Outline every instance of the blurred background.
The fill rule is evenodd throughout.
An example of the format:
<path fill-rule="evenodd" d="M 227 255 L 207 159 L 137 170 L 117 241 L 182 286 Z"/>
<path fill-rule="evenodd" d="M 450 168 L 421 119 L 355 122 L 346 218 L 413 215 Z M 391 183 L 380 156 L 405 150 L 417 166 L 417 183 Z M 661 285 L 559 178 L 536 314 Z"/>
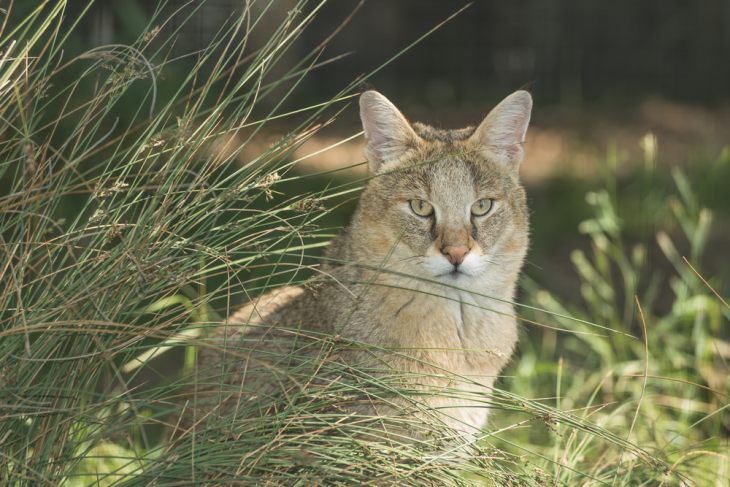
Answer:
<path fill-rule="evenodd" d="M 622 1 L 542 0 L 458 2 L 429 1 L 345 0 L 325 4 L 276 69 L 283 73 L 325 39 L 337 32 L 319 61 L 334 59 L 308 74 L 280 107 L 283 111 L 313 104 L 333 95 L 353 80 L 396 58 L 367 78 L 367 84 L 385 93 L 409 118 L 446 128 L 476 124 L 492 105 L 514 90 L 527 86 L 536 101 L 521 173 L 533 202 L 533 267 L 527 270 L 541 283 L 547 274 L 571 290 L 569 272 L 563 272 L 571 248 L 582 243 L 576 227 L 590 212 L 583 199 L 587 190 L 601 186 L 608 172 L 619 177 L 621 207 L 629 235 L 644 242 L 652 239 L 666 206 L 660 183 L 647 192 L 646 172 L 671 187 L 670 168 L 677 166 L 688 172 L 705 205 L 719 212 L 706 256 L 721 275 L 729 270 L 725 250 L 730 245 L 728 180 L 727 145 L 730 140 L 730 30 L 730 3 L 720 0 L 689 2 L 680 0 Z M 100 0 L 84 15 L 75 39 L 80 50 L 114 42 L 132 42 L 158 8 L 168 14 L 184 7 L 184 1 L 158 5 L 154 2 Z M 188 55 L 208 45 L 225 22 L 242 9 L 242 1 L 210 0 L 190 16 L 180 14 L 161 27 L 161 36 L 177 36 L 169 57 Z M 341 170 L 315 184 L 327 184 L 328 179 L 365 176 L 364 166 L 340 170 L 362 162 L 362 138 L 357 138 L 302 161 L 295 170 L 302 173 Z M 297 151 L 298 158 L 325 148 L 360 130 L 357 110 L 354 104 Z M 269 37 L 296 2 L 289 0 L 255 3 L 253 9 L 265 12 L 248 41 L 253 49 Z M 240 156 L 244 162 L 288 132 L 297 122 L 289 118 L 259 134 Z M 346 223 L 351 204 L 332 215 L 334 225 Z M 175 90 L 174 69 L 161 80 L 161 89 Z M 437 29 L 410 49 L 402 51 L 437 25 Z M 276 96 L 261 100 L 259 106 L 275 106 Z M 646 149 L 656 150 L 654 161 L 646 161 Z M 70 10 L 80 13 L 86 6 L 77 2 Z"/>

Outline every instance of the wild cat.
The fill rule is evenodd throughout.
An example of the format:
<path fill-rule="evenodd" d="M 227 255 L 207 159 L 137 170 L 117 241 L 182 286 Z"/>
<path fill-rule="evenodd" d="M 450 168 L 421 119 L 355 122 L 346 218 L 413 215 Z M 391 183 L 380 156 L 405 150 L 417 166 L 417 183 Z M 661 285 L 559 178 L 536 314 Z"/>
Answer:
<path fill-rule="evenodd" d="M 292 384 L 286 347 L 274 339 L 291 329 L 318 332 L 377 347 L 383 354 L 358 349 L 338 355 L 340 361 L 410 374 L 412 387 L 433 392 L 415 399 L 436 413 L 445 426 L 470 442 L 486 424 L 488 408 L 484 406 L 496 378 L 511 357 L 518 337 L 512 299 L 528 245 L 528 209 L 518 173 L 533 100 L 527 91 L 517 91 L 500 102 L 477 127 L 445 131 L 419 123 L 410 123 L 389 100 L 376 91 L 365 91 L 360 97 L 360 114 L 367 144 L 365 152 L 372 177 L 363 191 L 351 222 L 330 245 L 320 275 L 313 285 L 280 288 L 261 297 L 233 313 L 216 334 L 232 347 L 246 343 L 241 349 L 276 351 L 279 357 L 259 359 L 267 364 L 257 368 L 249 353 L 225 353 L 225 344 L 200 351 L 199 367 L 215 367 L 225 362 L 225 381 L 241 391 L 217 402 L 219 410 L 228 410 L 248 400 Z M 373 414 L 387 414 L 394 405 L 369 401 L 346 409 Z"/>

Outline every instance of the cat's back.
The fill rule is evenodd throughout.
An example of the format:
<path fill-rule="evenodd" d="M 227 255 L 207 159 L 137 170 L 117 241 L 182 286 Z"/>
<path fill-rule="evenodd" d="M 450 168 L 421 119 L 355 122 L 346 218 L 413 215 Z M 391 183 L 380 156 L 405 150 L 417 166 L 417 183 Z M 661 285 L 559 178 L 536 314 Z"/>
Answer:
<path fill-rule="evenodd" d="M 221 348 L 241 346 L 247 344 L 251 346 L 257 341 L 264 343 L 272 342 L 275 336 L 290 334 L 285 330 L 296 330 L 309 327 L 309 322 L 305 327 L 304 322 L 314 314 L 312 292 L 301 286 L 285 286 L 273 290 L 253 299 L 230 314 L 224 322 L 216 325 L 214 330 L 207 335 L 217 346 L 204 350 L 199 357 L 199 362 L 204 363 L 220 360 L 220 352 Z"/>
<path fill-rule="evenodd" d="M 296 379 L 289 371 L 312 359 L 315 349 L 311 346 L 320 334 L 311 330 L 312 318 L 315 314 L 311 304 L 315 300 L 310 289 L 298 286 L 285 286 L 261 295 L 235 311 L 222 323 L 211 325 L 199 347 L 193 378 L 196 386 L 186 389 L 180 399 L 189 411 L 182 422 L 183 426 L 190 426 L 203 418 L 224 416 L 240 410 L 243 417 L 264 414 L 258 409 L 249 410 L 247 404 L 259 403 L 262 408 L 278 403 L 288 390 L 298 387 Z"/>
<path fill-rule="evenodd" d="M 305 296 L 305 289 L 300 286 L 287 286 L 278 288 L 252 300 L 232 313 L 227 320 L 227 324 L 239 328 L 243 325 L 264 324 L 274 321 L 289 319 L 291 314 L 298 310 L 303 305 L 302 301 Z"/>

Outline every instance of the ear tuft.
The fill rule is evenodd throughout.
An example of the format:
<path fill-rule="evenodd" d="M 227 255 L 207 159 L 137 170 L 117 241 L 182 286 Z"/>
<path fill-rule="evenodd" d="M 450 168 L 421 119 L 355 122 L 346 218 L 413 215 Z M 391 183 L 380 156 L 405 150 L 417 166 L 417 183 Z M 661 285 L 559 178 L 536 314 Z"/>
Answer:
<path fill-rule="evenodd" d="M 500 102 L 485 118 L 468 141 L 477 150 L 481 151 L 485 157 L 503 164 L 511 169 L 516 173 L 524 154 L 523 145 L 531 114 L 532 106 L 532 98 L 528 91 L 520 90 L 513 93 Z"/>
<path fill-rule="evenodd" d="M 419 138 L 401 112 L 385 97 L 376 91 L 370 90 L 363 93 L 360 97 L 360 115 L 367 144 L 365 154 L 369 164 L 370 170 L 374 173 L 378 172 L 382 167 L 403 157 L 415 144 Z"/>

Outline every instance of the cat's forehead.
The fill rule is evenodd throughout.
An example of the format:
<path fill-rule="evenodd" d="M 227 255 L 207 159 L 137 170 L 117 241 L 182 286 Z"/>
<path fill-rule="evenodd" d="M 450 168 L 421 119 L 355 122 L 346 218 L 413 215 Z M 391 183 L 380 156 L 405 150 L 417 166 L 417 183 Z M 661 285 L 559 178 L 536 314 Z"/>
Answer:
<path fill-rule="evenodd" d="M 428 171 L 428 176 L 427 180 L 430 192 L 433 194 L 448 194 L 455 193 L 454 190 L 458 188 L 460 192 L 464 192 L 464 190 L 473 188 L 476 182 L 475 173 L 478 169 L 470 163 L 455 155 L 445 155 L 442 159 L 435 162 L 427 167 Z"/>
<path fill-rule="evenodd" d="M 471 199 L 473 192 L 486 188 L 502 186 L 504 178 L 500 171 L 487 161 L 476 160 L 462 151 L 443 150 L 433 150 L 424 155 L 409 168 L 407 177 L 398 180 L 401 185 L 418 189 L 432 198 L 442 198 L 454 199 L 461 195 Z"/>
<path fill-rule="evenodd" d="M 469 145 L 468 140 L 475 130 L 473 127 L 451 130 L 439 129 L 415 122 L 412 126 L 420 138 L 408 157 L 400 161 L 385 180 L 377 185 L 386 194 L 413 197 L 414 193 L 434 201 L 453 202 L 473 199 L 476 193 L 502 193 L 509 190 L 515 183 L 505 167 L 493 161 L 485 159 L 481 151 L 476 151 Z"/>
<path fill-rule="evenodd" d="M 443 142 L 448 142 L 463 141 L 469 138 L 475 131 L 475 127 L 471 126 L 460 129 L 440 129 L 418 122 L 414 122 L 412 127 L 419 136 L 426 141 Z"/>
<path fill-rule="evenodd" d="M 421 152 L 410 163 L 417 167 L 421 167 L 426 184 L 439 186 L 445 183 L 455 184 L 471 182 L 476 186 L 487 184 L 492 184 L 499 179 L 503 179 L 505 173 L 504 168 L 490 161 L 484 159 L 479 152 L 474 152 L 469 146 L 467 142 L 474 132 L 476 128 L 471 126 L 459 129 L 440 129 L 416 121 L 412 126 L 421 139 L 420 146 Z"/>

